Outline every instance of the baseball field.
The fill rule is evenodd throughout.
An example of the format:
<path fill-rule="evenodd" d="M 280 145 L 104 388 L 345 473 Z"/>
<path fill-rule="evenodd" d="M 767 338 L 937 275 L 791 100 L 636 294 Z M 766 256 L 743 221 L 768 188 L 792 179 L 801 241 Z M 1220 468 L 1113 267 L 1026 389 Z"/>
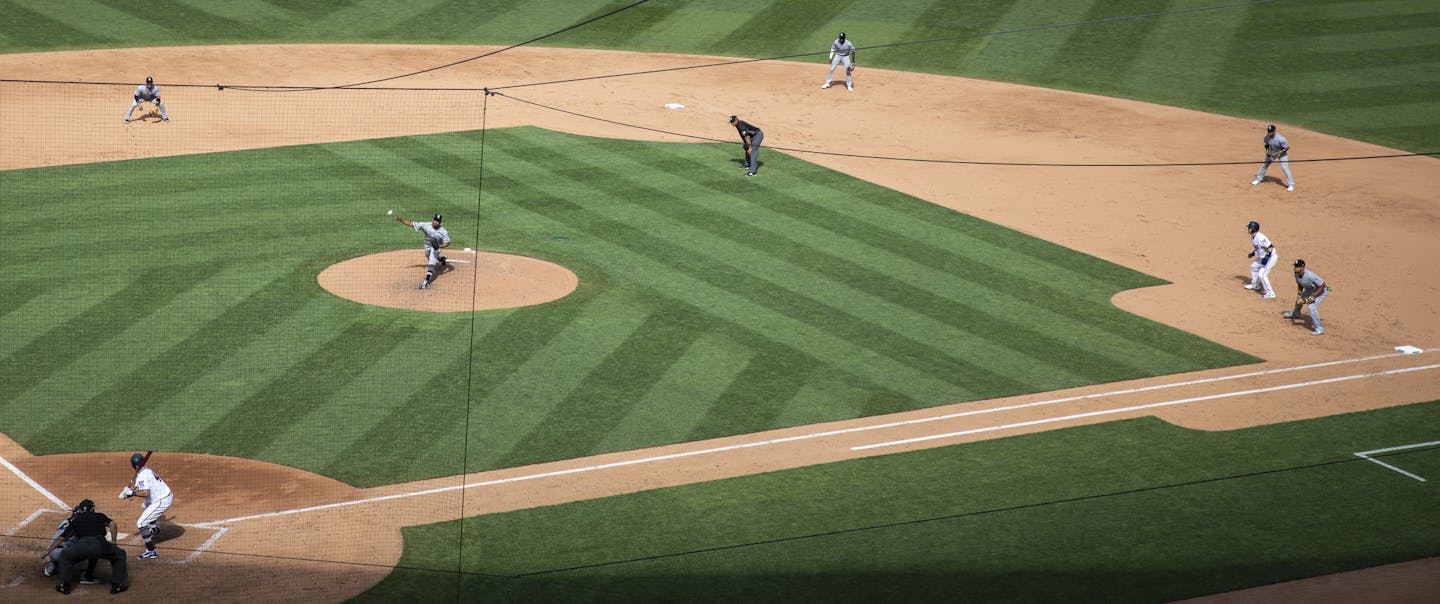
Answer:
<path fill-rule="evenodd" d="M 138 597 L 214 601 L 1179 601 L 1428 601 L 1440 594 L 1440 360 L 1439 210 L 1432 194 L 1440 185 L 1440 8 L 1423 1 L 779 2 L 439 2 L 414 2 L 66 3 L 1 1 L 0 134 L 0 482 L 16 498 L 0 506 L 0 602 L 53 595 L 36 559 L 70 506 L 87 497 L 118 522 Z M 136 560 L 135 503 L 115 500 L 138 449 L 176 491 L 155 560 Z M 1291 320 L 1290 261 L 1301 257 L 1335 289 L 1323 305 L 1325 336 Z M 1281 253 L 1272 300 L 1248 290 L 1247 221 L 1258 220 Z M 449 261 L 426 290 L 421 235 L 394 218 L 427 222 L 438 213 L 450 235 Z M 823 88 L 829 43 L 842 30 L 858 46 L 855 90 Z M 1266 123 L 1290 138 L 1294 192 L 1277 166 L 1253 186 Z M 746 179 L 731 114 L 765 129 L 757 176 Z M 160 87 L 168 121 L 144 103 L 124 122 L 132 91 L 149 74 Z"/>

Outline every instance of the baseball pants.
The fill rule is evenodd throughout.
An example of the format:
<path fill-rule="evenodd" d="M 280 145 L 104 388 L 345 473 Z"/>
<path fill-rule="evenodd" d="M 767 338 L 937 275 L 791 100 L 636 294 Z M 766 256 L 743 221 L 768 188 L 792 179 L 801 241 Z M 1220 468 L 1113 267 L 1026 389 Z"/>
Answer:
<path fill-rule="evenodd" d="M 750 143 L 750 148 L 747 157 L 747 161 L 746 168 L 750 174 L 755 174 L 758 169 L 758 152 L 764 137 L 763 132 L 758 130 L 751 138 Z"/>
<path fill-rule="evenodd" d="M 827 85 L 833 82 L 833 76 L 836 69 L 843 61 L 846 70 L 846 81 L 847 87 L 853 86 L 852 75 L 851 71 L 852 61 L 849 55 L 842 56 L 836 55 L 831 61 L 831 63 L 826 82 Z"/>
<path fill-rule="evenodd" d="M 1288 186 L 1293 186 L 1295 183 L 1288 164 L 1288 153 L 1279 158 L 1282 169 L 1286 177 Z M 1268 168 L 1274 160 L 1267 156 L 1266 160 L 1258 172 L 1255 180 L 1263 180 L 1265 174 Z"/>
<path fill-rule="evenodd" d="M 1251 284 L 1256 284 L 1263 285 L 1263 292 L 1268 293 L 1274 293 L 1269 276 L 1272 269 L 1278 262 L 1278 253 L 1273 253 L 1269 255 L 1268 264 L 1262 264 L 1258 258 L 1249 266 L 1252 274 Z"/>

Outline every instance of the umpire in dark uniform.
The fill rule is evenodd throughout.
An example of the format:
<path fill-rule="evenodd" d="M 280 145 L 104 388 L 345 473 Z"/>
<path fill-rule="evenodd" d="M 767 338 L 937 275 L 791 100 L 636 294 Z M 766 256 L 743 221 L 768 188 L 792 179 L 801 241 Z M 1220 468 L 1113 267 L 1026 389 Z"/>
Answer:
<path fill-rule="evenodd" d="M 70 579 L 73 566 L 76 562 L 94 558 L 103 558 L 111 562 L 111 594 L 119 593 L 128 589 L 125 551 L 114 544 L 117 536 L 117 528 L 114 522 L 105 515 L 94 511 L 94 502 L 86 498 L 76 506 L 71 520 L 60 542 L 64 543 L 58 566 L 60 581 L 55 590 L 68 595 L 71 591 Z M 49 558 L 50 554 L 48 550 L 41 558 Z M 110 537 L 109 541 L 104 537 L 107 529 Z"/>
<path fill-rule="evenodd" d="M 741 168 L 747 170 L 747 176 L 755 176 L 758 169 L 758 164 L 757 160 L 758 152 L 764 137 L 762 130 L 742 120 L 733 115 L 729 117 L 729 121 L 737 130 L 741 138 L 746 154 L 745 165 Z"/>

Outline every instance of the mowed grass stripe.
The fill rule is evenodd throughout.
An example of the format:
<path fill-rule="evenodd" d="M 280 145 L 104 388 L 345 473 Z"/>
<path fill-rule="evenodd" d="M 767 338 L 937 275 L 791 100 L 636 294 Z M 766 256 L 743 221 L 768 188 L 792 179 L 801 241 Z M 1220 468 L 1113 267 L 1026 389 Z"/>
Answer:
<path fill-rule="evenodd" d="M 888 324 L 909 324 L 913 318 L 903 316 L 906 308 L 947 327 L 938 331 L 934 325 L 920 327 L 926 335 L 941 339 L 956 332 L 974 337 L 977 312 L 986 325 L 999 323 L 998 333 L 1016 333 L 1037 341 L 1036 348 L 1027 351 L 1005 346 L 996 351 L 994 340 L 952 342 L 940 347 L 962 351 L 993 372 L 1024 380 L 1016 371 L 1033 371 L 1029 377 L 1054 386 L 1076 383 L 1053 358 L 1079 359 L 1087 356 L 1026 327 L 1030 322 L 1058 326 L 1075 341 L 1086 341 L 1089 354 L 1135 371 L 1134 362 L 1170 364 L 1183 359 L 1152 343 L 1156 332 L 1114 307 L 1108 298 L 1121 288 L 1108 288 L 1089 294 L 1093 286 L 1086 273 L 1050 270 L 1042 282 L 1015 274 L 1043 265 L 1012 246 L 986 248 L 957 235 L 949 248 L 914 242 L 904 233 L 890 230 L 881 215 L 868 221 L 830 220 L 822 230 L 811 223 L 832 213 L 825 208 L 855 206 L 846 195 L 809 195 L 777 191 L 749 212 L 732 211 L 736 205 L 750 202 L 738 196 L 725 206 L 728 213 L 709 222 L 740 221 L 747 226 L 722 229 L 741 243 L 772 257 L 791 262 L 782 272 L 799 277 L 818 272 L 824 279 L 805 279 L 823 298 L 862 301 L 867 297 L 884 302 Z M 674 177 L 674 186 L 683 186 L 687 174 L 703 173 L 706 168 L 675 153 L 650 162 Z M 683 198 L 684 204 L 656 204 L 653 208 L 682 219 L 702 214 L 689 208 L 716 197 Z M 948 227 L 961 222 L 962 215 L 932 206 L 938 213 L 928 222 Z M 690 181 L 722 191 L 717 182 L 731 174 Z M 804 208 L 778 217 L 768 213 L 767 207 Z M 855 288 L 849 291 L 826 291 L 825 280 Z M 800 176 L 807 182 L 825 179 L 822 174 Z M 813 204 L 805 199 L 827 199 L 829 204 Z M 1044 249 L 1050 255 L 1071 251 Z M 843 258 L 829 249 L 845 249 Z M 1132 281 L 1150 280 L 1134 273 Z M 967 279 L 958 275 L 976 275 L 982 279 Z M 1025 236 L 1010 232 L 1011 241 Z M 913 205 L 930 205 L 911 198 Z M 851 234 L 861 241 L 847 240 Z"/>
<path fill-rule="evenodd" d="M 163 326 L 151 329 L 160 335 L 140 349 L 155 348 L 154 352 L 136 360 L 120 359 L 110 365 L 111 371 L 122 371 L 124 366 L 133 362 L 144 361 L 127 372 L 116 376 L 117 380 L 72 414 L 74 425 L 90 430 L 123 423 L 178 395 L 196 381 L 208 368 L 222 364 L 238 350 L 261 336 L 254 326 L 275 321 L 297 311 L 304 299 L 293 296 L 293 281 L 298 275 L 297 258 L 286 270 L 235 264 L 218 271 L 171 304 L 171 310 L 160 311 Z M 104 432 L 102 438 L 115 438 L 114 432 Z M 113 401 L 128 401 L 117 406 Z"/>
<path fill-rule="evenodd" d="M 351 323 L 335 331 L 328 340 L 315 347 L 304 357 L 298 359 L 267 385 L 232 407 L 226 415 L 215 420 L 207 430 L 195 436 L 191 443 L 216 443 L 229 441 L 227 448 L 233 455 L 255 458 L 290 426 L 328 403 L 332 393 L 353 381 L 369 367 L 414 333 L 408 327 L 373 323 Z M 341 358 L 346 359 L 342 364 L 334 361 Z"/>
<path fill-rule="evenodd" d="M 123 8 L 112 7 L 107 3 L 88 0 L 73 0 L 69 2 L 25 2 L 25 9 L 46 21 L 56 24 L 72 32 L 100 40 L 120 42 L 129 34 L 144 37 L 165 37 L 177 35 L 176 31 L 162 24 L 160 20 L 149 18 L 156 15 L 150 4 L 122 4 Z M 12 10 L 18 7 L 13 3 L 6 3 L 12 6 L 6 13 L 13 16 Z M 253 33 L 241 28 L 240 33 Z"/>
<path fill-rule="evenodd" d="M 385 310 L 367 314 L 365 324 L 394 322 L 388 334 L 396 340 L 392 349 L 380 351 L 347 382 L 334 385 L 308 412 L 278 428 L 278 434 L 265 448 L 257 453 L 257 457 L 297 467 L 329 467 L 358 442 L 362 442 L 396 410 L 409 410 L 407 403 L 423 387 L 433 382 L 444 382 L 452 386 L 445 397 L 459 409 L 466 404 L 462 391 L 454 387 L 468 377 L 468 373 L 451 369 L 457 361 L 468 360 L 472 334 L 466 321 L 457 319 L 446 329 L 418 329 L 404 326 L 404 313 Z M 475 321 L 476 328 L 482 330 L 495 327 L 499 323 Z M 419 444 L 411 442 L 402 446 L 407 451 Z"/>
<path fill-rule="evenodd" d="M 603 167 L 548 148 L 507 146 L 507 150 L 537 162 L 526 180 L 539 180 L 543 175 L 570 179 L 572 186 L 590 185 L 593 191 L 613 200 L 640 199 L 645 203 L 595 203 L 585 206 L 601 220 L 645 233 L 639 243 L 667 252 L 666 257 L 692 256 L 701 271 L 734 283 L 726 287 L 737 294 L 748 292 L 757 300 L 775 300 L 769 304 L 817 325 L 828 325 L 831 332 L 890 357 L 906 359 L 907 363 L 938 378 L 957 382 L 990 384 L 1005 390 L 1025 387 L 1020 381 L 953 355 L 928 340 L 940 325 L 916 326 L 904 321 L 912 310 L 923 315 L 924 297 L 908 306 L 888 298 L 919 294 L 885 278 L 879 271 L 864 271 L 823 249 L 808 247 L 788 239 L 784 233 L 760 232 L 725 215 L 690 204 L 670 191 L 685 189 L 680 181 L 664 188 L 654 188 L 626 174 L 653 175 L 643 164 L 627 170 L 623 156 L 612 160 L 623 163 L 617 167 Z M 882 282 L 870 287 L 866 282 Z"/>
<path fill-rule="evenodd" d="M 522 463 L 575 456 L 574 451 L 588 451 L 586 447 L 563 443 L 545 443 L 562 448 L 545 448 L 532 446 L 546 418 L 575 396 L 585 396 L 583 388 L 592 374 L 604 367 L 605 361 L 615 355 L 645 323 L 652 312 L 643 301 L 633 296 L 618 293 L 599 296 L 585 304 L 576 319 L 537 349 L 518 367 L 487 392 L 484 398 L 475 397 L 473 418 L 479 422 L 472 434 L 471 460 L 475 467 L 505 466 L 508 460 L 526 460 Z M 604 392 L 589 392 L 589 396 L 602 397 Z"/>
<path fill-rule="evenodd" d="M 92 350 L 111 345 L 112 341 L 128 332 L 131 325 L 144 321 L 159 309 L 171 303 L 172 297 L 194 286 L 190 274 L 204 274 L 215 268 L 181 264 L 166 269 L 138 271 L 127 285 L 63 324 L 54 327 L 10 355 L 0 359 L 0 375 L 8 375 L 7 388 L 0 389 L 0 409 L 8 410 L 15 401 L 43 401 L 42 407 L 58 402 L 44 397 L 57 395 L 44 392 L 31 393 L 32 389 L 42 388 L 48 381 L 59 387 L 58 396 L 69 398 L 65 382 L 75 385 L 77 376 L 61 374 L 91 354 Z M 166 296 L 155 296 L 154 291 L 172 292 Z M 40 428 L 33 422 L 26 422 L 26 428 Z"/>
<path fill-rule="evenodd" d="M 696 430 L 710 407 L 718 402 L 716 395 L 738 379 L 741 371 L 750 364 L 756 353 L 754 348 L 735 341 L 722 331 L 714 329 L 693 340 L 665 369 L 663 373 L 632 406 L 626 414 L 615 422 L 596 445 L 595 450 L 608 451 L 621 450 L 639 441 L 672 442 Z"/>
<path fill-rule="evenodd" d="M 20 351 L 26 349 L 33 351 L 43 348 L 29 346 L 69 322 L 83 315 L 92 313 L 97 302 L 116 294 L 129 285 L 130 279 L 122 274 L 107 274 L 84 280 L 51 280 L 38 278 L 21 281 L 8 281 L 4 284 L 6 301 L 15 305 L 7 308 L 0 316 L 0 355 L 0 367 L 9 367 L 10 356 L 22 357 Z M 0 375 L 12 375 L 0 369 Z M 54 343 L 45 343 L 44 348 L 50 347 Z M 7 377 L 7 389 L 11 385 Z"/>
<path fill-rule="evenodd" d="M 465 379 L 469 374 L 470 358 L 467 354 L 431 357 L 436 373 L 430 380 L 400 379 L 411 389 L 409 394 L 388 405 L 389 411 L 373 420 L 367 430 L 347 444 L 338 436 L 331 439 L 322 458 L 326 465 L 320 465 L 320 460 L 305 456 L 307 466 L 314 466 L 318 472 L 356 486 L 367 487 L 432 477 L 460 474 L 466 466 L 462 454 L 465 434 L 492 429 L 479 414 L 472 413 L 466 407 Z M 364 460 L 364 464 L 356 465 L 355 460 Z"/>
<path fill-rule="evenodd" d="M 761 54 L 749 49 L 766 48 L 778 50 L 777 54 L 788 54 L 807 51 L 822 52 L 829 48 L 829 43 L 822 43 L 811 48 L 799 47 L 801 41 L 823 37 L 822 28 L 829 30 L 828 22 L 844 12 L 850 4 L 850 0 L 790 0 L 786 2 L 771 2 L 753 11 L 747 11 L 748 19 L 723 37 L 709 42 L 707 52 L 720 55 L 756 56 Z"/>
<path fill-rule="evenodd" d="M 639 405 L 641 401 L 694 341 L 695 334 L 704 332 L 711 320 L 686 307 L 662 305 L 646 300 L 634 305 L 649 312 L 626 335 L 593 364 L 573 390 L 555 403 L 548 413 L 519 441 L 523 446 L 512 449 L 511 454 L 501 459 L 500 466 L 517 466 L 553 459 L 554 451 L 572 451 L 583 455 L 607 452 L 598 446 L 613 429 Z M 679 403 L 671 412 L 680 416 L 688 415 L 685 403 Z M 604 343 L 591 338 L 593 344 Z"/>
<path fill-rule="evenodd" d="M 765 283 L 755 281 L 684 249 L 664 246 L 639 227 L 604 220 L 578 204 L 532 188 L 531 179 L 511 179 L 495 171 L 487 175 L 487 181 L 520 194 L 529 210 L 545 214 L 558 221 L 572 221 L 575 229 L 594 239 L 585 245 L 607 256 L 609 268 L 628 271 L 621 278 L 644 277 L 665 293 L 700 308 L 730 323 L 734 330 L 754 330 L 795 349 L 828 358 L 881 383 L 895 383 L 942 394 L 947 400 L 958 395 L 950 381 L 954 375 L 935 376 L 911 366 L 908 359 L 901 361 L 869 349 L 872 340 L 847 332 L 851 326 L 834 326 L 813 313 L 825 310 L 821 306 L 788 295 Z M 794 305 L 803 303 L 810 308 L 798 310 Z M 606 245 L 599 249 L 597 241 Z"/>
<path fill-rule="evenodd" d="M 174 443 L 173 449 L 227 455 L 242 455 L 246 445 L 234 434 L 251 429 L 246 425 L 216 426 L 223 419 L 236 413 L 237 406 L 252 405 L 250 412 L 256 415 L 283 415 L 290 404 L 298 404 L 296 396 L 281 392 L 271 399 L 256 398 L 255 394 L 272 389 L 272 384 L 291 375 L 293 368 L 311 360 L 314 354 L 347 329 L 349 322 L 336 318 L 332 301 L 308 299 L 295 311 L 253 328 L 259 333 L 252 341 L 234 351 L 221 363 L 205 367 L 205 372 L 179 393 L 162 401 L 147 412 L 139 425 L 166 425 L 167 440 Z"/>

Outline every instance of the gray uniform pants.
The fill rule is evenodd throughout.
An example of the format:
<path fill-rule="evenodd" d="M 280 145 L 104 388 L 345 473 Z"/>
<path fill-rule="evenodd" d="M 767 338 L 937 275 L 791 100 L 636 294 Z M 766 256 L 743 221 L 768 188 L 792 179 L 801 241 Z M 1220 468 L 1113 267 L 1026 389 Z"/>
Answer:
<path fill-rule="evenodd" d="M 842 62 L 846 69 L 845 74 L 847 87 L 853 87 L 852 70 L 851 72 L 852 60 L 849 55 L 842 56 L 838 54 L 832 58 L 830 68 L 827 74 L 826 85 L 829 85 L 833 80 L 833 76 L 836 69 Z"/>
<path fill-rule="evenodd" d="M 1323 324 L 1320 316 L 1318 312 L 1318 306 L 1328 294 L 1330 288 L 1327 286 L 1321 293 L 1314 298 L 1312 302 L 1304 306 L 1308 309 L 1315 331 L 1323 330 Z M 1301 305 L 1297 304 L 1291 314 L 1298 314 Z"/>
<path fill-rule="evenodd" d="M 759 150 L 764 137 L 763 132 L 757 129 L 756 133 L 750 138 L 750 148 L 747 157 L 747 162 L 745 167 L 750 174 L 755 174 L 758 169 L 758 164 L 757 159 Z"/>
<path fill-rule="evenodd" d="M 1288 165 L 1288 152 L 1284 155 L 1280 156 L 1279 160 L 1283 171 L 1286 176 L 1288 186 L 1293 186 L 1295 183 Z M 1259 170 L 1256 176 L 1257 181 L 1263 180 L 1266 171 L 1274 160 L 1267 155 L 1266 160 Z"/>
<path fill-rule="evenodd" d="M 125 551 L 100 536 L 76 537 L 66 543 L 58 564 L 58 575 L 61 582 L 69 582 L 73 566 L 77 562 L 93 558 L 103 558 L 110 561 L 112 570 L 111 577 L 111 584 L 124 584 L 128 579 Z"/>

